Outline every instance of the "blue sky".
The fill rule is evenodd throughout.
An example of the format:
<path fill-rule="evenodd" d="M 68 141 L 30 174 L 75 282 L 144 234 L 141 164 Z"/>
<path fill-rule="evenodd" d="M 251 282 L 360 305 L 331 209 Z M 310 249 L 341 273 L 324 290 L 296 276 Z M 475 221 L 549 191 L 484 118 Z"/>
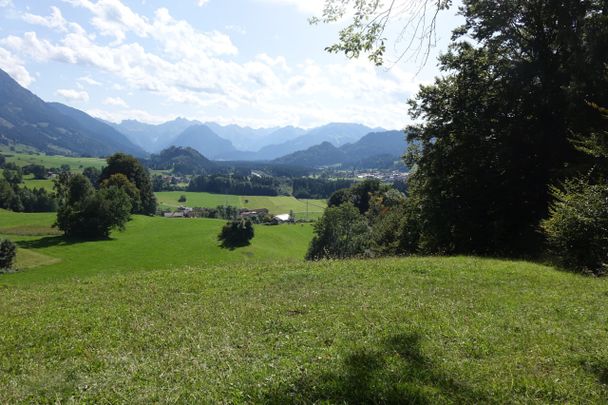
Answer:
<path fill-rule="evenodd" d="M 340 24 L 309 26 L 308 17 L 319 14 L 323 0 L 182 0 L 169 2 L 157 0 L 76 0 L 46 1 L 0 0 L 0 66 L 22 84 L 45 100 L 63 102 L 101 118 L 117 122 L 130 118 L 152 123 L 160 123 L 177 117 L 261 127 L 288 125 L 310 127 L 332 122 L 355 122 L 388 128 L 401 128 L 408 123 L 406 100 L 413 95 L 420 84 L 430 82 L 438 73 L 434 58 L 439 51 L 446 49 L 450 32 L 459 22 L 453 9 L 440 17 L 438 31 L 439 42 L 430 60 L 419 73 L 420 61 L 400 62 L 388 68 L 375 68 L 367 59 L 349 60 L 341 55 L 331 55 L 322 50 L 336 38 Z"/>

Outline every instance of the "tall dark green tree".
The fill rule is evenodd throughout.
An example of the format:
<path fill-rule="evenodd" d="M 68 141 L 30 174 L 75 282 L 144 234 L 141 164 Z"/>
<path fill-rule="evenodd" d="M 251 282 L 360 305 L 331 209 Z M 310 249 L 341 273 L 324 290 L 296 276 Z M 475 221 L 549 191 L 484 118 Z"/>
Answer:
<path fill-rule="evenodd" d="M 126 223 L 129 219 L 131 208 L 130 198 L 121 187 L 113 186 L 96 191 L 88 179 L 82 174 L 72 175 L 66 172 L 65 176 L 60 176 L 55 182 L 55 189 L 58 195 L 59 206 L 56 225 L 67 237 L 93 238 L 108 237 L 113 229 L 124 230 Z"/>
<path fill-rule="evenodd" d="M 150 176 L 147 170 L 137 159 L 132 156 L 121 153 L 117 153 L 107 159 L 107 165 L 103 170 L 99 178 L 100 183 L 116 174 L 122 174 L 127 177 L 130 182 L 132 182 L 139 191 L 141 204 L 136 213 L 151 215 L 155 214 L 157 202 L 153 192 Z"/>
<path fill-rule="evenodd" d="M 409 163 L 416 166 L 410 182 L 410 205 L 418 217 L 419 236 L 416 250 L 426 253 L 467 253 L 516 255 L 537 251 L 541 238 L 538 228 L 540 220 L 546 216 L 551 199 L 549 185 L 585 167 L 588 161 L 568 140 L 575 133 L 585 137 L 606 127 L 607 123 L 589 106 L 588 101 L 605 105 L 608 101 L 608 2 L 604 0 L 567 1 L 529 0 L 464 0 L 462 11 L 467 23 L 454 32 L 454 41 L 448 53 L 439 58 L 444 75 L 433 84 L 423 87 L 411 104 L 413 117 L 424 123 L 411 129 L 410 140 L 418 146 L 409 156 Z"/>

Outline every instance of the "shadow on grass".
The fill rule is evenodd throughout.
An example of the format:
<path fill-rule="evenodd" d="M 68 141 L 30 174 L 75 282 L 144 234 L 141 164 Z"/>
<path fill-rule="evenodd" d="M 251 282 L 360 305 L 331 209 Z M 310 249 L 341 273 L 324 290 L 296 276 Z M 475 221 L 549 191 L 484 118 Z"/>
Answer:
<path fill-rule="evenodd" d="M 223 242 L 218 245 L 223 249 L 229 250 L 230 251 L 234 251 L 235 249 L 250 246 L 251 244 L 249 241 L 242 243 L 229 243 Z"/>
<path fill-rule="evenodd" d="M 595 376 L 600 384 L 608 386 L 608 364 L 603 364 L 605 363 L 594 361 L 596 362 L 582 362 L 583 369 Z"/>
<path fill-rule="evenodd" d="M 74 238 L 70 238 L 63 236 L 51 236 L 33 240 L 15 242 L 20 248 L 29 249 L 45 248 L 49 247 L 60 246 L 67 246 L 86 242 L 103 241 L 110 241 L 114 239 L 110 238 L 102 238 L 90 239 Z"/>
<path fill-rule="evenodd" d="M 486 402 L 490 400 L 483 394 L 476 391 L 439 370 L 420 350 L 420 337 L 416 334 L 400 334 L 387 339 L 378 347 L 353 351 L 346 356 L 341 366 L 330 372 L 307 374 L 284 385 L 278 387 L 263 395 L 262 402 L 275 404 L 320 402 L 341 403 L 406 403 L 423 404 L 449 401 L 457 403 L 473 403 Z"/>

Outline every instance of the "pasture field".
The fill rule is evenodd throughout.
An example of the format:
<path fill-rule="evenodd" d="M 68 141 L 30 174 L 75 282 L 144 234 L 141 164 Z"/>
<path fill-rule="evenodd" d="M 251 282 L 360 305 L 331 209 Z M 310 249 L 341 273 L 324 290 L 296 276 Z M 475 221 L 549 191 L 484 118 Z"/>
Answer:
<path fill-rule="evenodd" d="M 0 283 L 19 284 L 39 281 L 46 282 L 69 278 L 81 278 L 99 274 L 121 273 L 155 269 L 168 269 L 184 266 L 205 266 L 222 263 L 232 263 L 275 260 L 302 261 L 312 235 L 312 226 L 308 224 L 273 226 L 256 226 L 254 238 L 249 246 L 231 251 L 218 246 L 217 237 L 225 221 L 205 219 L 169 219 L 158 217 L 135 216 L 128 224 L 126 232 L 113 232 L 110 240 L 92 241 L 79 241 L 67 240 L 52 226 L 56 214 L 23 214 L 0 210 L 0 238 L 8 238 L 18 243 L 17 267 L 25 270 L 14 274 L 2 275 Z"/>
<path fill-rule="evenodd" d="M 50 192 L 52 192 L 54 183 L 52 179 L 44 179 L 40 180 L 31 178 L 24 178 L 22 185 L 27 188 L 32 189 L 37 188 L 35 189 L 42 188 Z"/>
<path fill-rule="evenodd" d="M 95 167 L 101 169 L 106 165 L 105 159 L 99 158 L 70 157 L 55 155 L 52 156 L 43 154 L 33 154 L 19 153 L 6 150 L 0 150 L 0 153 L 6 156 L 8 162 L 13 162 L 21 167 L 31 164 L 39 164 L 44 166 L 47 168 L 59 168 L 65 164 L 69 165 L 72 171 L 77 172 L 82 172 L 83 169 L 87 167 Z"/>
<path fill-rule="evenodd" d="M 298 218 L 305 218 L 307 210 L 307 201 L 308 201 L 308 212 L 310 218 L 318 218 L 327 205 L 326 200 L 300 200 L 289 196 L 278 196 L 274 197 L 260 196 L 241 196 L 195 192 L 157 192 L 156 195 L 160 206 L 168 208 L 173 208 L 183 205 L 191 207 L 205 207 L 212 208 L 222 205 L 230 205 L 242 208 L 256 209 L 263 208 L 268 208 L 271 214 L 280 214 L 289 213 L 292 209 Z M 179 203 L 178 200 L 184 194 L 188 200 L 184 203 Z"/>
<path fill-rule="evenodd" d="M 608 314 L 606 307 L 608 280 L 579 276 L 532 263 L 460 257 L 450 258 L 414 258 L 332 262 L 220 262 L 208 265 L 163 267 L 144 272 L 127 271 L 97 272 L 87 277 L 58 277 L 58 271 L 42 283 L 15 283 L 14 276 L 0 278 L 0 403 L 98 403 L 350 403 L 606 403 L 608 399 Z M 82 261 L 84 267 L 98 264 Z M 115 242 L 113 250 L 123 250 Z"/>

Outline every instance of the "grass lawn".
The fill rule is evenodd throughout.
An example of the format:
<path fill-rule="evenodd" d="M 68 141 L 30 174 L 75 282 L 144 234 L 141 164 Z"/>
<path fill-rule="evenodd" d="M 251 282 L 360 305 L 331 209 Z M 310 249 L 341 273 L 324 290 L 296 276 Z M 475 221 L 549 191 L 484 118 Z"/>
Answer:
<path fill-rule="evenodd" d="M 72 241 L 64 239 L 52 226 L 56 214 L 21 214 L 0 210 L 0 237 L 8 238 L 18 243 L 17 267 L 27 271 L 1 276 L 0 283 L 20 284 L 38 281 L 45 282 L 66 278 L 82 278 L 97 274 L 123 273 L 142 270 L 175 268 L 174 267 L 275 260 L 302 261 L 312 235 L 312 226 L 308 224 L 273 226 L 256 226 L 254 238 L 249 246 L 231 251 L 218 246 L 217 237 L 225 221 L 202 219 L 169 219 L 158 217 L 135 216 L 128 224 L 125 232 L 113 232 L 111 240 L 93 241 Z"/>
<path fill-rule="evenodd" d="M 419 258 L 332 262 L 225 263 L 215 266 L 175 267 L 143 272 L 100 273 L 86 278 L 48 279 L 46 283 L 12 283 L 10 277 L 0 276 L 0 403 L 30 402 L 143 403 L 168 402 L 193 403 L 345 403 L 606 403 L 608 399 L 608 280 L 578 276 L 531 263 L 457 257 L 453 258 Z M 97 265 L 91 258 L 80 266 Z"/>
<path fill-rule="evenodd" d="M 243 208 L 249 208 L 251 209 L 268 208 L 271 214 L 280 214 L 289 213 L 292 209 L 298 218 L 305 218 L 307 209 L 307 201 L 308 201 L 308 210 L 310 218 L 317 218 L 323 211 L 327 205 L 325 200 L 301 200 L 292 197 L 282 196 L 273 197 L 259 196 L 241 196 L 216 194 L 197 192 L 158 192 L 156 195 L 160 205 L 169 208 L 173 208 L 183 205 L 194 207 L 207 207 L 211 208 L 226 204 Z M 188 200 L 184 203 L 179 203 L 178 200 L 184 194 Z"/>

